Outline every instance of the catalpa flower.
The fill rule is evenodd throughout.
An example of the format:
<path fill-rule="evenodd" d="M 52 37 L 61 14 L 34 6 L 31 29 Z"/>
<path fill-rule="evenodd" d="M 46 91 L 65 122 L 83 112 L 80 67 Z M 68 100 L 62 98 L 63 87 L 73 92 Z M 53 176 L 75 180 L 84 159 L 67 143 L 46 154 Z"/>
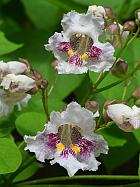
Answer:
<path fill-rule="evenodd" d="M 56 68 L 57 68 L 59 74 L 81 74 L 87 72 L 88 70 L 96 72 L 101 72 L 108 71 L 112 66 L 115 59 L 113 55 L 114 53 L 114 48 L 110 43 L 106 42 L 107 43 L 102 43 L 98 41 L 99 35 L 103 32 L 104 24 L 104 19 L 100 17 L 93 16 L 93 15 L 89 13 L 85 14 L 80 14 L 76 12 L 72 11 L 67 14 L 65 14 L 61 22 L 62 28 L 63 26 L 63 30 L 60 34 L 56 32 L 53 36 L 49 38 L 49 44 L 45 45 L 45 48 L 50 51 L 53 51 L 54 55 L 58 60 L 59 62 Z"/>
<path fill-rule="evenodd" d="M 95 159 L 102 153 L 107 154 L 108 150 L 108 146 L 107 143 L 102 136 L 94 133 L 96 123 L 94 119 L 98 116 L 98 113 L 94 114 L 90 111 L 86 109 L 81 107 L 78 103 L 72 102 L 67 106 L 66 110 L 61 113 L 59 112 L 52 112 L 50 116 L 50 121 L 45 125 L 45 129 L 41 132 L 38 132 L 36 136 L 25 136 L 25 142 L 27 143 L 27 147 L 24 149 L 35 153 L 37 160 L 42 161 L 40 162 L 45 162 L 45 159 L 51 159 L 50 163 L 53 164 L 57 163 L 64 167 L 67 171 L 69 176 L 73 176 L 79 169 L 93 171 L 97 170 L 100 163 Z"/>
<path fill-rule="evenodd" d="M 128 106 L 124 104 L 112 104 L 107 107 L 107 113 L 110 118 L 116 123 L 118 127 L 124 131 L 129 132 L 134 131 L 132 130 L 136 129 L 140 128 L 140 108 L 136 107 L 135 105 L 131 108 Z"/>
<path fill-rule="evenodd" d="M 31 97 L 30 95 L 25 92 L 27 92 L 33 88 L 37 86 L 36 85 L 35 81 L 31 78 L 24 75 L 20 75 L 8 74 L 3 79 L 0 85 L 1 86 L 0 93 L 0 116 L 5 116 L 12 112 L 14 108 L 15 105 L 17 105 L 19 110 L 21 110 L 22 106 L 26 106 L 26 105 Z"/>

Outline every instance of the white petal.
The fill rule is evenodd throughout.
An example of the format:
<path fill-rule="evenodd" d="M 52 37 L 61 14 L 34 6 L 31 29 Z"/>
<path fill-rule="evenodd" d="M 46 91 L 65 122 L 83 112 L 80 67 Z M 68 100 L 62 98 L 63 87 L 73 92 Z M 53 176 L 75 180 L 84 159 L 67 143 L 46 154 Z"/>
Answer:
<path fill-rule="evenodd" d="M 20 110 L 21 112 L 22 107 L 25 107 L 28 103 L 31 98 L 31 95 L 27 94 L 24 99 L 23 99 L 19 102 L 17 104 L 19 112 Z"/>
<path fill-rule="evenodd" d="M 86 164 L 87 166 L 83 169 L 85 170 L 94 171 L 98 170 L 98 166 L 100 165 L 100 162 L 97 161 L 94 155 L 94 154 L 91 153 L 90 156 L 84 157 L 82 158 L 81 156 L 81 162 Z"/>
<path fill-rule="evenodd" d="M 59 164 L 67 170 L 69 176 L 71 177 L 80 169 L 84 170 L 85 167 L 87 167 L 87 165 L 78 161 L 77 159 L 70 155 L 66 158 L 63 158 L 61 157 L 56 153 L 54 160 L 53 160 L 50 162 L 52 165 L 56 163 L 57 163 Z"/>
<path fill-rule="evenodd" d="M 93 15 L 98 17 L 102 17 L 102 18 L 106 16 L 106 14 L 105 10 L 102 6 L 98 6 L 94 5 L 93 6 L 89 6 L 88 9 L 87 13 L 89 13 L 93 14 Z"/>
<path fill-rule="evenodd" d="M 83 33 L 91 37 L 95 43 L 98 39 L 98 37 L 102 32 L 103 31 L 104 19 L 103 19 L 99 17 L 95 17 L 91 15 L 93 14 L 80 14 L 76 12 L 72 11 L 66 14 L 65 14 L 61 22 L 62 26 L 64 30 L 64 33 L 67 38 L 70 38 L 70 36 L 76 33 Z"/>
<path fill-rule="evenodd" d="M 2 101 L 0 97 L 0 117 L 5 116 L 6 116 L 13 111 L 14 107 L 14 105 L 9 105 Z"/>
<path fill-rule="evenodd" d="M 59 33 L 55 32 L 53 36 L 50 37 L 48 42 L 50 43 L 45 45 L 45 49 L 49 51 L 52 51 L 55 57 L 61 62 L 61 58 L 62 59 L 64 60 L 66 57 L 66 56 L 63 52 L 59 51 L 56 47 L 56 44 L 59 42 L 68 42 L 67 37 L 66 39 L 65 35 L 62 34 L 64 33 Z"/>
<path fill-rule="evenodd" d="M 88 70 L 88 68 L 84 66 L 79 66 L 72 64 L 68 64 L 70 63 L 61 60 L 61 61 L 56 68 L 57 68 L 59 74 L 82 74 L 87 72 Z"/>
<path fill-rule="evenodd" d="M 93 142 L 93 143 L 95 146 L 93 151 L 96 158 L 97 157 L 102 153 L 105 154 L 109 153 L 108 152 L 108 148 L 109 150 L 108 145 L 107 143 L 103 137 L 104 136 L 98 135 L 94 133 L 93 136 L 86 136 L 86 138 L 92 142 Z"/>
<path fill-rule="evenodd" d="M 67 107 L 66 111 L 62 112 L 62 114 L 61 115 L 64 120 L 63 123 L 73 123 L 80 127 L 81 128 L 83 133 L 88 135 L 92 134 L 95 128 L 96 124 L 95 119 L 94 121 L 94 116 L 92 112 L 88 110 L 83 107 L 81 107 L 78 103 L 74 102 L 71 102 Z"/>
<path fill-rule="evenodd" d="M 48 147 L 46 141 L 47 141 L 47 137 L 45 136 L 44 131 L 42 132 L 38 132 L 36 136 L 26 136 L 25 134 L 24 139 L 27 144 L 27 148 L 26 146 L 25 150 L 29 150 L 30 152 L 34 152 L 36 156 L 37 160 L 42 161 L 40 162 L 45 162 L 45 159 L 52 159 L 54 156 L 54 151 Z"/>
<path fill-rule="evenodd" d="M 21 74 L 25 72 L 28 68 L 26 64 L 16 61 L 11 61 L 7 63 L 8 67 L 8 70 L 9 74 L 17 74 L 15 75 L 20 74 Z"/>
<path fill-rule="evenodd" d="M 10 74 L 6 75 L 3 79 L 1 83 L 1 85 L 5 90 L 9 90 L 11 92 L 24 92 L 28 91 L 36 86 L 36 85 L 35 81 L 31 78 L 25 75 L 19 75 Z M 10 88 L 11 84 L 15 84 L 17 86 L 15 87 Z"/>
<path fill-rule="evenodd" d="M 87 66 L 89 69 L 90 70 L 96 72 L 100 72 L 109 71 L 109 70 L 112 66 L 115 60 L 114 54 L 114 50 L 115 51 L 113 46 L 109 43 L 108 42 L 103 44 L 98 42 L 99 43 L 95 43 L 94 45 L 102 50 L 102 51 L 101 55 L 100 55 L 98 60 L 95 62 L 88 63 Z"/>

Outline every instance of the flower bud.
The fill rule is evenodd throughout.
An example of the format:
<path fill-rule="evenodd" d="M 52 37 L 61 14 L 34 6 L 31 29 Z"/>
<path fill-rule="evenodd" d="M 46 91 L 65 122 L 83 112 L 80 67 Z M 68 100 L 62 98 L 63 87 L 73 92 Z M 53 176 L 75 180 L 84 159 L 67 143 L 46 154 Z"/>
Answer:
<path fill-rule="evenodd" d="M 52 67 L 56 72 L 57 68 L 59 61 L 58 60 L 54 60 L 51 64 Z"/>
<path fill-rule="evenodd" d="M 137 88 L 136 88 L 132 94 L 132 96 L 136 99 L 140 99 L 140 87 L 139 87 Z"/>
<path fill-rule="evenodd" d="M 99 108 L 99 104 L 95 101 L 91 100 L 93 101 L 87 101 L 85 105 L 85 108 L 93 112 L 96 112 Z"/>
<path fill-rule="evenodd" d="M 120 31 L 120 29 L 118 25 L 114 23 L 107 26 L 109 27 L 106 28 L 108 32 L 111 32 L 113 34 L 118 34 Z"/>
<path fill-rule="evenodd" d="M 25 64 L 28 68 L 30 71 L 31 66 L 28 60 L 27 59 L 19 58 L 19 60 L 20 62 Z"/>
<path fill-rule="evenodd" d="M 41 83 L 41 88 L 47 88 L 48 86 L 48 80 L 42 80 Z"/>
<path fill-rule="evenodd" d="M 117 77 L 121 78 L 122 77 L 126 74 L 128 69 L 128 65 L 127 62 L 123 61 L 124 60 L 119 60 L 111 70 L 112 74 L 116 76 Z"/>
<path fill-rule="evenodd" d="M 90 13 L 97 17 L 101 17 L 105 18 L 106 14 L 104 7 L 100 6 L 92 5 L 94 6 L 89 6 L 88 9 L 87 13 Z"/>
<path fill-rule="evenodd" d="M 140 128 L 140 109 L 138 107 L 134 106 L 131 108 L 128 106 L 124 104 L 111 104 L 113 105 L 109 105 L 107 111 L 108 116 L 114 121 L 119 128 L 126 132 L 131 132 L 135 129 Z"/>
<path fill-rule="evenodd" d="M 31 77 L 36 81 L 38 81 L 42 79 L 42 77 L 40 73 L 38 72 L 40 71 L 34 70 L 33 70 L 32 74 L 33 73 Z"/>
<path fill-rule="evenodd" d="M 140 22 L 140 9 L 139 9 L 135 11 L 135 15 L 136 19 Z"/>
<path fill-rule="evenodd" d="M 103 8 L 105 9 L 106 17 L 111 18 L 115 17 L 114 16 L 114 14 L 112 8 L 108 7 Z"/>
<path fill-rule="evenodd" d="M 140 107 L 140 99 L 137 99 L 135 103 L 136 106 Z"/>
<path fill-rule="evenodd" d="M 27 92 L 25 92 L 31 95 L 33 95 L 37 93 L 38 89 L 39 88 L 35 87 L 33 88 Z"/>
<path fill-rule="evenodd" d="M 107 111 L 108 106 L 112 104 L 116 103 L 116 100 L 108 100 L 104 103 L 103 112 L 103 118 L 107 121 L 111 121 L 111 118 L 108 116 Z"/>
<path fill-rule="evenodd" d="M 135 22 L 133 21 L 126 21 L 123 26 L 123 30 L 126 31 L 134 31 L 135 29 Z"/>

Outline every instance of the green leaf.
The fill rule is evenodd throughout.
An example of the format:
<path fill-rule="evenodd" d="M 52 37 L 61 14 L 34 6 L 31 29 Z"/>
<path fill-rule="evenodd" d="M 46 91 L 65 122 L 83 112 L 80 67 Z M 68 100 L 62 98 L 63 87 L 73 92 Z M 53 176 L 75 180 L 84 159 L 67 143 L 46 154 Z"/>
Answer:
<path fill-rule="evenodd" d="M 136 155 L 139 150 L 139 144 L 135 138 L 133 134 L 129 133 L 126 133 L 122 131 L 122 134 L 127 141 L 123 146 L 111 147 L 109 150 L 109 151 L 108 155 L 101 155 L 101 158 L 106 168 L 109 173 L 113 171 L 112 170 L 122 165 L 127 162 L 133 157 Z M 115 134 L 115 131 L 114 132 Z"/>
<path fill-rule="evenodd" d="M 33 112 L 29 112 L 27 113 L 22 114 L 16 119 L 15 123 L 17 131 L 22 135 L 37 135 L 35 134 L 39 131 L 42 131 L 44 129 L 45 121 L 46 123 L 45 115 L 41 114 L 42 113 Z"/>
<path fill-rule="evenodd" d="M 17 170 L 21 163 L 22 159 L 21 154 L 18 149 L 16 145 L 11 139 L 5 138 L 0 138 L 0 151 L 1 149 L 0 158 L 0 174 L 4 174 L 13 172 Z"/>
<path fill-rule="evenodd" d="M 38 29 L 44 29 L 49 31 L 50 30 L 54 29 L 57 24 L 59 15 L 58 14 L 58 7 L 53 5 L 47 1 L 45 0 L 35 0 L 37 1 L 31 0 L 22 0 L 22 2 L 25 8 L 28 15 Z M 49 20 L 51 19 L 52 21 Z"/>
<path fill-rule="evenodd" d="M 117 128 L 115 124 L 113 125 L 109 128 L 103 129 L 98 131 L 98 134 L 101 134 L 105 139 L 108 143 L 109 147 L 124 146 L 124 144 L 125 144 L 127 140 L 126 139 L 123 135 L 121 130 L 118 129 L 118 126 Z"/>
<path fill-rule="evenodd" d="M 3 55 L 14 51 L 23 46 L 22 44 L 16 44 L 6 39 L 6 38 L 3 32 L 0 32 L 0 55 Z"/>
<path fill-rule="evenodd" d="M 26 180 L 35 174 L 39 168 L 39 166 L 37 162 L 32 163 L 30 166 L 29 166 L 16 176 L 16 177 L 13 182 L 17 182 Z"/>

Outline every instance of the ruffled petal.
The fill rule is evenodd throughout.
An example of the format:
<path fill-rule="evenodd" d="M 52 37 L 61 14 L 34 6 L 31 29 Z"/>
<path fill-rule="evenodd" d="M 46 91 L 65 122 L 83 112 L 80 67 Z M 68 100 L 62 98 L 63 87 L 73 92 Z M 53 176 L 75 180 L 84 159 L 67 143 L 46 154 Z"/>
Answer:
<path fill-rule="evenodd" d="M 109 71 L 109 70 L 112 66 L 115 60 L 114 54 L 114 50 L 115 51 L 113 46 L 109 43 L 105 43 L 103 44 L 98 42 L 98 43 L 93 44 L 100 49 L 101 49 L 102 52 L 101 53 L 99 57 L 100 58 L 95 59 L 95 60 L 90 58 L 87 60 L 87 64 L 86 65 L 89 69 L 90 71 L 99 72 Z"/>
<path fill-rule="evenodd" d="M 61 61 L 56 68 L 57 68 L 59 74 L 82 74 L 87 72 L 88 70 L 88 68 L 84 66 L 77 66 L 73 64 L 69 64 L 68 62 Z"/>
<path fill-rule="evenodd" d="M 64 124 L 66 123 L 70 123 L 74 124 L 73 123 L 80 127 L 83 133 L 88 135 L 92 134 L 95 128 L 96 124 L 95 119 L 94 121 L 94 116 L 92 112 L 88 110 L 83 107 L 81 107 L 78 103 L 74 102 L 71 102 L 67 107 L 66 111 L 62 112 L 61 115 L 64 120 L 63 122 Z"/>
<path fill-rule="evenodd" d="M 89 36 L 93 39 L 94 42 L 97 42 L 98 40 L 98 36 L 102 33 L 104 24 L 104 19 L 100 17 L 91 16 L 93 15 L 91 14 L 80 14 L 74 11 L 68 12 L 70 13 L 65 14 L 61 22 L 62 26 L 64 30 L 64 33 L 67 38 L 71 38 L 69 37 L 74 33 L 83 33 Z"/>
<path fill-rule="evenodd" d="M 0 117 L 5 116 L 6 116 L 13 111 L 14 107 L 15 106 L 11 104 L 9 105 L 2 101 L 0 97 Z"/>
<path fill-rule="evenodd" d="M 47 134 L 46 136 L 44 131 L 42 132 L 38 132 L 36 136 L 26 136 L 25 134 L 24 139 L 24 140 L 27 144 L 26 148 L 25 149 L 25 150 L 29 150 L 30 152 L 34 152 L 36 156 L 37 160 L 42 161 L 40 162 L 45 162 L 45 159 L 52 159 L 54 156 L 55 150 L 50 148 L 49 146 L 48 148 L 47 141 Z"/>
<path fill-rule="evenodd" d="M 60 164 L 60 166 L 64 167 L 67 171 L 69 176 L 71 177 L 80 169 L 84 170 L 85 167 L 86 169 L 87 165 L 84 163 L 79 162 L 76 158 L 71 155 L 70 155 L 66 158 L 64 158 L 58 155 L 58 153 L 56 153 L 54 160 L 53 160 L 50 162 L 52 165 L 56 163 Z"/>
<path fill-rule="evenodd" d="M 98 166 L 100 165 L 100 162 L 97 161 L 94 154 L 92 152 L 90 155 L 86 157 L 81 155 L 80 158 L 80 160 L 81 162 L 86 164 L 88 166 L 84 167 L 84 170 L 94 171 L 98 170 Z"/>

